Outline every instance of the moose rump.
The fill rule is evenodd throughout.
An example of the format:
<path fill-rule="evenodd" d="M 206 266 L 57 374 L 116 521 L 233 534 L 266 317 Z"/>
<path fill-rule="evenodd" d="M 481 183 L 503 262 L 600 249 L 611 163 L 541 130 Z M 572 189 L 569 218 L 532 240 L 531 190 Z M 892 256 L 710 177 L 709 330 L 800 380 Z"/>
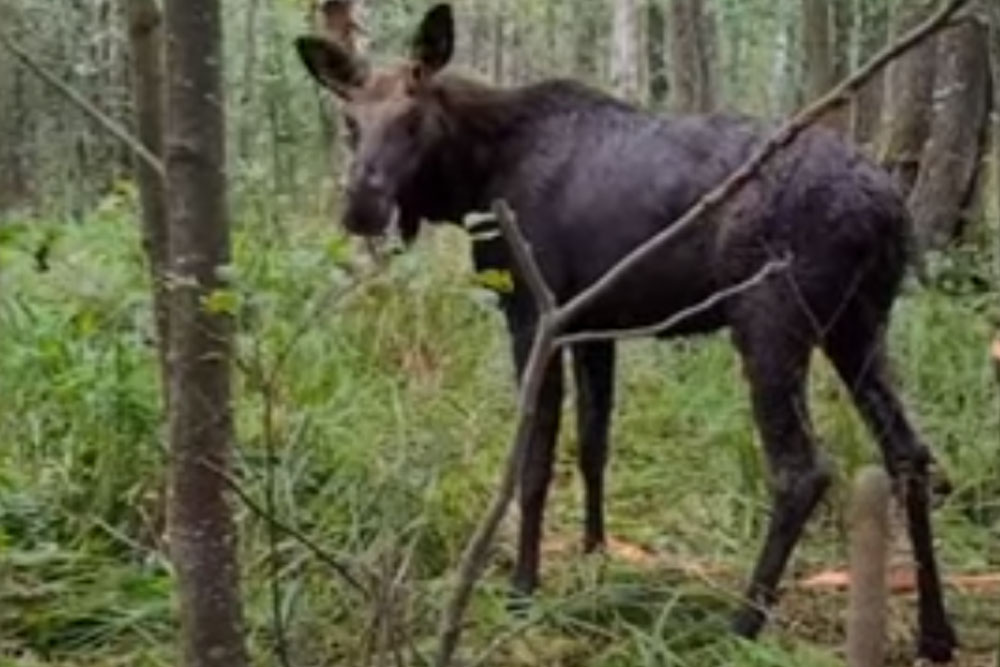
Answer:
<path fill-rule="evenodd" d="M 956 642 L 943 603 L 929 522 L 928 473 L 931 455 L 910 424 L 887 372 L 884 332 L 905 271 L 912 229 L 902 199 L 887 175 L 830 132 L 816 128 L 801 134 L 720 209 L 687 229 L 628 273 L 572 323 L 571 330 L 614 329 L 651 324 L 754 276 L 771 259 L 787 259 L 787 266 L 663 335 L 684 335 L 728 328 L 742 360 L 756 423 L 772 473 L 773 509 L 767 534 L 734 628 L 749 637 L 761 630 L 783 571 L 804 526 L 829 483 L 829 468 L 818 448 L 808 414 L 806 380 L 811 353 L 818 347 L 830 358 L 881 449 L 888 470 L 904 493 L 910 532 L 919 569 L 919 653 L 928 658 L 948 660 Z M 564 303 L 592 284 L 625 255 L 670 225 L 693 203 L 745 161 L 768 136 L 765 124 L 731 114 L 669 118 L 652 115 L 573 81 L 553 80 L 516 88 L 498 88 L 442 71 L 450 58 L 454 41 L 451 8 L 441 4 L 429 10 L 416 34 L 411 58 L 385 67 L 371 68 L 342 46 L 319 37 L 300 37 L 297 48 L 311 74 L 340 97 L 354 148 L 344 224 L 356 234 L 381 235 L 395 217 L 407 240 L 415 238 L 423 221 L 458 221 L 498 199 L 507 200 L 555 297 Z M 580 466 L 585 490 L 584 545 L 589 551 L 604 544 L 603 496 L 614 388 L 615 348 L 611 341 L 574 344 L 570 353 L 576 386 Z M 534 432 L 520 476 L 521 522 L 513 588 L 526 595 L 537 587 L 543 511 L 551 477 L 564 382 L 561 356 L 546 368 Z M 539 315 L 501 237 L 472 241 L 473 260 L 478 267 L 512 269 L 514 289 L 501 297 L 518 377 L 523 372 Z"/>

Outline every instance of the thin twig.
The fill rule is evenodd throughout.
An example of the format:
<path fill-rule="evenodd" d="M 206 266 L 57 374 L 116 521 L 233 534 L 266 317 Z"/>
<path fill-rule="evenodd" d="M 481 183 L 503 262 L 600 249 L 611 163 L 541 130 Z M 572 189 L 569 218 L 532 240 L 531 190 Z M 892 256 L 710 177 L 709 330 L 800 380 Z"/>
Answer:
<path fill-rule="evenodd" d="M 514 256 L 515 265 L 521 272 L 526 283 L 541 311 L 552 311 L 556 306 L 556 301 L 536 261 L 530 244 L 522 233 L 517 223 L 515 214 L 507 203 L 502 200 L 498 200 L 492 205 L 493 212 L 504 236 L 508 241 L 509 248 Z"/>
<path fill-rule="evenodd" d="M 436 667 L 446 667 L 450 664 L 461 635 L 461 624 L 475 585 L 486 565 L 493 539 L 514 494 L 520 469 L 534 431 L 538 401 L 548 364 L 554 349 L 554 337 L 553 321 L 549 313 L 543 313 L 539 319 L 531 352 L 521 382 L 518 423 L 513 445 L 506 461 L 500 481 L 489 506 L 463 553 L 454 575 L 454 587 L 441 618 L 438 648 L 434 663 Z"/>
<path fill-rule="evenodd" d="M 368 589 L 357 579 L 351 571 L 351 566 L 341 559 L 318 545 L 309 537 L 297 529 L 268 514 L 249 494 L 231 474 L 209 461 L 203 459 L 201 463 L 220 477 L 225 484 L 236 494 L 247 508 L 260 518 L 275 526 L 287 535 L 301 544 L 319 560 L 328 566 L 353 588 L 366 597 L 370 596 Z"/>
<path fill-rule="evenodd" d="M 0 44 L 20 61 L 23 65 L 76 106 L 109 133 L 123 143 L 134 153 L 154 172 L 163 180 L 165 176 L 165 169 L 162 161 L 145 147 L 141 141 L 132 135 L 129 131 L 90 102 L 78 92 L 49 71 L 35 60 L 31 55 L 18 45 L 4 32 L 0 31 Z"/>
<path fill-rule="evenodd" d="M 658 335 L 714 308 L 726 300 L 754 288 L 773 274 L 789 267 L 791 263 L 791 258 L 769 261 L 750 278 L 714 293 L 702 301 L 681 310 L 660 322 L 651 325 L 627 329 L 583 332 L 564 335 L 555 340 L 555 346 L 565 346 L 575 344 L 649 337 Z"/>
<path fill-rule="evenodd" d="M 970 0 L 949 0 L 933 16 L 879 53 L 855 73 L 789 120 L 744 163 L 719 185 L 706 194 L 682 216 L 657 235 L 628 254 L 598 280 L 558 310 L 557 324 L 560 329 L 564 327 L 638 264 L 648 258 L 689 228 L 706 214 L 718 208 L 751 180 L 761 167 L 831 109 L 844 103 L 874 75 L 890 62 L 925 40 L 930 35 L 947 26 L 954 14 L 967 4 Z"/>

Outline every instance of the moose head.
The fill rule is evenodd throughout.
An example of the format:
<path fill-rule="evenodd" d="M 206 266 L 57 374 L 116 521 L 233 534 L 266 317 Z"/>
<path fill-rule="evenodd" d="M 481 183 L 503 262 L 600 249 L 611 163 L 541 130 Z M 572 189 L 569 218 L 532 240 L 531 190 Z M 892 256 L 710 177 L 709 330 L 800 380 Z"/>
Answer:
<path fill-rule="evenodd" d="M 353 157 L 349 173 L 343 222 L 348 231 L 363 236 L 381 236 L 397 219 L 404 238 L 408 240 L 415 236 L 422 211 L 407 210 L 406 202 L 419 187 L 416 182 L 418 176 L 436 152 L 445 132 L 445 119 L 433 99 L 432 81 L 451 59 L 454 45 L 454 21 L 450 4 L 438 4 L 426 13 L 413 39 L 410 57 L 404 61 L 374 68 L 351 48 L 351 40 L 340 40 L 335 36 L 304 36 L 296 39 L 296 48 L 307 69 L 316 81 L 339 97 Z"/>

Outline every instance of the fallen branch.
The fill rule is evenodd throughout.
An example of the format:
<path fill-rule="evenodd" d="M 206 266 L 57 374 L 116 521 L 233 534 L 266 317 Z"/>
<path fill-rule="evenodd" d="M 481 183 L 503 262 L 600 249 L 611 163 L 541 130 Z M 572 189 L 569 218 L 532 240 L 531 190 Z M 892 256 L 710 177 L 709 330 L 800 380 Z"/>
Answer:
<path fill-rule="evenodd" d="M 162 179 L 166 178 L 163 162 L 125 128 L 90 102 L 78 92 L 49 71 L 35 60 L 31 55 L 19 46 L 5 32 L 0 32 L 0 44 L 20 61 L 24 66 L 77 107 L 109 133 L 124 144 L 143 161 L 146 166 L 157 174 Z"/>
<path fill-rule="evenodd" d="M 787 122 L 726 180 L 703 196 L 672 224 L 627 255 L 599 279 L 564 305 L 557 306 L 526 241 L 517 226 L 509 207 L 502 203 L 495 204 L 493 210 L 513 255 L 515 267 L 527 285 L 535 301 L 538 317 L 532 349 L 520 381 L 518 421 L 513 443 L 491 503 L 464 550 L 454 576 L 454 588 L 441 616 L 435 667 L 449 667 L 460 640 L 463 619 L 476 582 L 485 569 L 493 539 L 516 489 L 517 476 L 533 433 L 538 399 L 548 364 L 560 345 L 575 339 L 569 337 L 559 338 L 575 318 L 634 268 L 680 235 L 706 214 L 717 209 L 757 175 L 760 169 L 780 151 L 831 109 L 846 102 L 881 68 L 948 24 L 952 16 L 970 0 L 949 0 L 928 20 L 878 54 L 859 70 Z M 584 335 L 604 339 L 620 337 L 623 332 L 592 332 Z M 681 321 L 672 319 L 660 325 L 676 326 Z M 716 303 L 728 295 L 708 297 Z M 700 304 L 693 307 L 694 315 L 703 311 Z"/>

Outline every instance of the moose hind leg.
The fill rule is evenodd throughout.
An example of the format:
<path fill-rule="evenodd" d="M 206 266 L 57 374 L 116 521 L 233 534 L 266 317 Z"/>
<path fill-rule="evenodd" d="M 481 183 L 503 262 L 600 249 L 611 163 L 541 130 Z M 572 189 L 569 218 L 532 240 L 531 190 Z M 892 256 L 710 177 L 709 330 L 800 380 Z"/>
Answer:
<path fill-rule="evenodd" d="M 584 484 L 585 507 L 584 536 L 583 544 L 585 552 L 590 553 L 605 546 L 605 535 L 603 509 L 604 481 L 613 398 L 615 354 L 614 344 L 609 342 L 576 345 L 573 349 L 573 364 L 577 395 L 578 462 Z"/>
<path fill-rule="evenodd" d="M 844 318 L 832 331 L 825 343 L 826 352 L 852 397 L 869 429 L 880 445 L 888 471 L 892 476 L 901 495 L 907 516 L 908 530 L 917 567 L 918 605 L 918 656 L 937 662 L 950 662 L 958 640 L 946 613 L 934 549 L 930 513 L 930 482 L 929 467 L 933 459 L 928 448 L 920 442 L 889 379 L 883 327 L 861 318 Z"/>
<path fill-rule="evenodd" d="M 826 462 L 817 451 L 809 419 L 806 398 L 806 379 L 812 344 L 779 318 L 771 318 L 775 325 L 760 326 L 760 318 L 756 318 L 756 329 L 736 331 L 735 338 L 743 359 L 745 376 L 750 385 L 754 419 L 761 436 L 772 475 L 773 506 L 766 537 L 754 569 L 744 604 L 733 620 L 733 631 L 745 637 L 755 637 L 763 627 L 768 609 L 775 603 L 777 585 L 807 522 L 830 482 L 830 472 Z"/>

